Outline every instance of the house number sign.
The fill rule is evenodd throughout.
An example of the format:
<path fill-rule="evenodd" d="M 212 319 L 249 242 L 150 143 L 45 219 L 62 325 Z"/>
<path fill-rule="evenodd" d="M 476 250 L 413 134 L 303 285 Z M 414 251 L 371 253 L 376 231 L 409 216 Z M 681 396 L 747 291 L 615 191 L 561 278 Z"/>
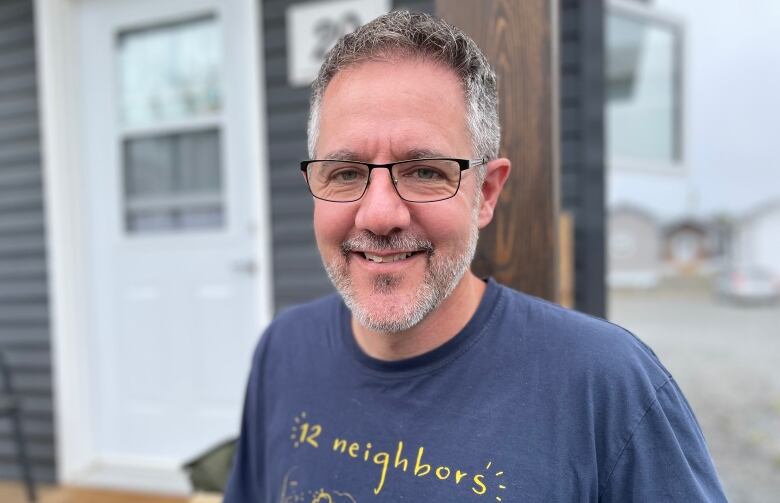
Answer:
<path fill-rule="evenodd" d="M 288 62 L 288 81 L 291 86 L 308 86 L 315 78 L 326 53 L 342 35 L 349 33 L 374 18 L 389 11 L 391 7 L 391 0 L 332 0 L 330 1 L 315 1 L 293 4 L 286 10 Z"/>

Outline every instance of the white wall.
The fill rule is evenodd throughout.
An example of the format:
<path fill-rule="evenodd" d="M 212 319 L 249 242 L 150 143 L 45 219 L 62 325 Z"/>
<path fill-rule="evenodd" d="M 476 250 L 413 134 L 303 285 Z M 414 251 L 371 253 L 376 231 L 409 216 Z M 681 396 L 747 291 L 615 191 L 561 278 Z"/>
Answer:
<path fill-rule="evenodd" d="M 742 225 L 737 235 L 736 262 L 748 266 L 761 268 L 771 273 L 780 279 L 780 205 L 767 212 L 761 214 Z"/>

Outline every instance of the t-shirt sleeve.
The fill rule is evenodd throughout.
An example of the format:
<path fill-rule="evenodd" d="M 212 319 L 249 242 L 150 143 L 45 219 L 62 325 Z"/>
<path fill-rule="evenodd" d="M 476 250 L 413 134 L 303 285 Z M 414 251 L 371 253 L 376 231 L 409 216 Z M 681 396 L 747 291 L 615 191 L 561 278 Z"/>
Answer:
<path fill-rule="evenodd" d="M 637 424 L 617 460 L 601 492 L 600 502 L 683 502 L 687 503 L 727 501 L 701 431 L 691 409 L 674 380 L 670 379 L 656 391 L 656 397 Z"/>
<path fill-rule="evenodd" d="M 247 386 L 241 425 L 241 431 L 225 493 L 223 503 L 262 503 L 264 499 L 264 437 L 263 408 L 264 398 L 262 377 L 262 359 L 264 352 L 264 340 L 261 341 L 254 356 Z"/>

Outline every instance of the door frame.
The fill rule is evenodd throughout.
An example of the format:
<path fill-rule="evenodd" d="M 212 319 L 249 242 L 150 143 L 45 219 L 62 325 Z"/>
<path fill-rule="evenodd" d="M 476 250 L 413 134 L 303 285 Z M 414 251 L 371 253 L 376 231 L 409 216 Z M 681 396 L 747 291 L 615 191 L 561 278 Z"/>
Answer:
<path fill-rule="evenodd" d="M 59 483 L 182 492 L 181 483 L 169 467 L 141 466 L 108 466 L 99 457 L 96 445 L 95 428 L 97 388 L 92 378 L 96 369 L 90 307 L 84 300 L 91 298 L 88 216 L 85 203 L 88 184 L 82 162 L 81 146 L 85 140 L 81 130 L 80 75 L 78 55 L 78 0 L 34 0 L 36 51 L 42 145 L 42 159 L 47 221 L 46 238 L 52 348 L 52 370 L 56 440 L 56 474 Z M 262 273 L 256 275 L 255 293 L 259 303 L 255 314 L 259 331 L 264 320 L 271 320 L 273 309 L 269 182 L 265 122 L 265 88 L 261 45 L 262 7 L 258 0 L 235 0 L 242 12 L 240 18 L 245 32 L 249 34 L 246 73 L 248 91 L 244 97 L 248 109 L 252 110 L 249 135 L 257 140 L 250 142 L 246 155 L 249 162 L 248 182 L 258 189 L 250 195 L 250 209 L 257 218 L 255 262 Z"/>

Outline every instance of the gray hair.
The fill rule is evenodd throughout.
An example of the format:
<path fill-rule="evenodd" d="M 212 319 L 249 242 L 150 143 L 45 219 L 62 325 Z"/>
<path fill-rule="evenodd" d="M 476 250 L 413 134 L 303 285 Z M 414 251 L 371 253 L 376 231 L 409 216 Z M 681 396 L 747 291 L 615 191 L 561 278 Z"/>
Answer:
<path fill-rule="evenodd" d="M 500 138 L 500 127 L 498 115 L 497 81 L 496 76 L 486 58 L 474 41 L 461 30 L 441 20 L 427 14 L 404 11 L 394 11 L 377 18 L 353 32 L 342 37 L 326 55 L 318 76 L 312 85 L 308 129 L 308 147 L 310 158 L 315 156 L 314 150 L 319 132 L 320 107 L 325 89 L 336 74 L 347 67 L 368 61 L 386 60 L 398 55 L 418 56 L 440 63 L 454 71 L 463 85 L 466 104 L 466 124 L 472 139 L 472 146 L 475 156 L 491 159 L 498 157 Z M 478 172 L 484 177 L 485 169 L 484 165 Z"/>

